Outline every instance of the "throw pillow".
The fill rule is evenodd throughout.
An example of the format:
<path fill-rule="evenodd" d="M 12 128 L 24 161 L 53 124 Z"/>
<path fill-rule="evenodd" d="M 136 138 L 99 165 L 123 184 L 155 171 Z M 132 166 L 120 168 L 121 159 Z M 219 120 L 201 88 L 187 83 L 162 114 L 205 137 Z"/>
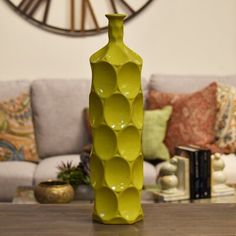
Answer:
<path fill-rule="evenodd" d="M 215 128 L 216 138 L 216 142 L 219 147 L 224 150 L 225 153 L 231 153 L 236 152 L 236 90 L 233 86 L 225 85 L 219 83 L 217 89 L 217 106 L 218 110 Z"/>
<path fill-rule="evenodd" d="M 41 159 L 54 156 L 61 155 L 77 154 L 81 152 L 84 144 L 87 143 L 87 136 L 85 130 L 83 115 L 83 109 L 90 102 L 88 102 L 90 86 L 90 81 L 85 79 L 41 79 L 37 80 L 34 80 L 31 85 L 31 93 L 32 107 L 34 115 L 34 123 L 36 131 L 36 137 L 39 155 Z"/>
<path fill-rule="evenodd" d="M 144 158 L 147 160 L 152 160 L 156 159 L 163 160 L 168 160 L 170 156 L 168 150 L 166 146 L 163 142 L 165 138 L 167 126 L 167 123 L 171 115 L 172 111 L 172 107 L 171 106 L 167 106 L 161 109 L 145 111 L 144 114 L 144 122 L 142 138 L 142 143 Z"/>
<path fill-rule="evenodd" d="M 217 84 L 214 82 L 208 86 L 201 90 L 191 94 L 178 94 L 159 92 L 155 90 L 150 90 L 148 95 L 147 102 L 148 109 L 156 109 L 161 108 L 167 105 L 173 105 L 173 112 L 169 124 L 166 137 L 165 142 L 171 153 L 173 156 L 175 147 L 179 145 L 186 145 L 191 144 L 200 146 L 208 148 L 212 148 L 215 138 L 214 128 L 216 119 L 217 109 L 216 97 L 217 89 Z"/>
<path fill-rule="evenodd" d="M 22 161 L 20 160 L 37 162 L 39 160 L 37 154 L 35 141 L 34 130 L 32 119 L 31 107 L 29 91 L 22 93 L 18 96 L 14 98 L 3 101 L 0 101 L 0 161 L 8 161 L 13 160 Z"/>

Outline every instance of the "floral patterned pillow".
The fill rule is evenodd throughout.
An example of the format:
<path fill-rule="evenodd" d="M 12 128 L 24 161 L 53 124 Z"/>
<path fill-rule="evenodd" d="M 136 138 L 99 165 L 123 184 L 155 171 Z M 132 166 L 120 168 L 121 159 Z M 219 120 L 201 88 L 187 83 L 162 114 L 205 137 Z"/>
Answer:
<path fill-rule="evenodd" d="M 25 92 L 14 98 L 4 101 L 0 101 L 0 161 L 8 161 L 12 160 L 25 161 L 31 161 L 36 162 L 39 160 L 37 155 L 32 117 L 30 99 L 29 93 Z"/>
<path fill-rule="evenodd" d="M 217 116 L 215 128 L 216 138 L 216 143 L 222 150 L 223 148 L 225 153 L 229 153 L 236 152 L 236 90 L 233 86 L 225 85 L 219 83 L 217 89 L 217 107 L 218 111 Z"/>
<path fill-rule="evenodd" d="M 190 94 L 177 94 L 160 92 L 155 90 L 150 90 L 148 96 L 147 101 L 147 105 L 148 109 L 159 109 L 167 105 L 173 105 L 173 110 L 172 115 L 169 122 L 165 142 L 171 154 L 173 155 L 175 147 L 179 145 L 187 145 L 191 144 L 214 149 L 215 147 L 214 143 L 215 139 L 215 135 L 214 130 L 216 120 L 217 108 L 216 98 L 217 90 L 217 84 L 214 82 L 208 86 L 200 91 Z"/>

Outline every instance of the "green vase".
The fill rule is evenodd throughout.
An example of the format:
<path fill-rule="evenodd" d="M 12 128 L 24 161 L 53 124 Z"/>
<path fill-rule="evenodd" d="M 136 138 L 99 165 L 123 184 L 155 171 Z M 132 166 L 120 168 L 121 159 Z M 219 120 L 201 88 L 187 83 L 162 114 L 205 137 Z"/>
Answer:
<path fill-rule="evenodd" d="M 141 205 L 141 191 L 143 184 L 143 158 L 141 146 L 141 135 L 143 124 L 143 97 L 141 87 L 141 77 L 142 59 L 124 44 L 123 39 L 123 22 L 126 15 L 116 14 L 107 15 L 109 22 L 108 33 L 109 37 L 109 41 L 107 45 L 91 56 L 90 60 L 92 71 L 92 83 L 89 101 L 89 106 L 90 122 L 92 127 L 93 145 L 91 156 L 91 181 L 95 194 L 95 199 L 93 215 L 94 220 L 107 224 L 131 224 L 143 219 L 143 213 Z"/>

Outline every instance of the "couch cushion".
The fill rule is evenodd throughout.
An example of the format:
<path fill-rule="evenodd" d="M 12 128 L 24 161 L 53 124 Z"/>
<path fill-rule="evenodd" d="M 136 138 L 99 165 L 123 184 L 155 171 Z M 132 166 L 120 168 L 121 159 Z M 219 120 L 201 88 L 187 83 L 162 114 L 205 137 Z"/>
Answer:
<path fill-rule="evenodd" d="M 149 86 L 150 89 L 154 89 L 159 91 L 168 92 L 173 92 L 182 93 L 193 92 L 197 91 L 202 88 L 214 81 L 219 82 L 224 84 L 228 84 L 232 85 L 236 87 L 236 75 L 226 76 L 203 75 L 178 75 L 158 74 L 153 74 L 150 79 Z"/>
<path fill-rule="evenodd" d="M 35 172 L 34 177 L 34 183 L 35 185 L 43 181 L 45 181 L 49 179 L 57 179 L 57 175 L 59 171 L 57 167 L 63 162 L 67 163 L 65 162 L 71 161 L 73 165 L 75 165 L 79 164 L 80 160 L 80 156 L 78 155 L 67 155 L 63 156 L 60 156 L 52 157 L 42 160 L 38 165 Z M 155 184 L 156 178 L 156 171 L 155 167 L 151 164 L 145 161 L 144 162 L 143 168 L 144 174 L 144 185 L 151 185 Z"/>
<path fill-rule="evenodd" d="M 144 180 L 144 186 L 153 185 L 157 184 L 156 183 L 156 179 L 157 175 L 156 170 L 154 166 L 155 165 L 153 165 L 146 161 L 145 160 L 143 164 Z"/>
<path fill-rule="evenodd" d="M 23 92 L 21 91 L 29 91 L 30 82 L 29 81 L 19 80 L 17 81 L 1 81 L 0 92 L 0 100 L 6 100 L 13 97 L 18 96 Z"/>
<path fill-rule="evenodd" d="M 83 117 L 83 109 L 88 106 L 89 93 L 90 89 L 90 80 L 55 80 L 37 80 L 32 83 L 32 105 L 35 125 L 36 133 L 36 139 L 38 146 L 38 150 L 40 158 L 58 155 L 77 154 L 80 152 L 84 144 L 87 143 L 87 135 L 85 131 L 85 127 Z"/>
<path fill-rule="evenodd" d="M 6 82 L 1 82 L 0 85 L 0 161 L 21 160 L 34 161 L 38 161 L 38 155 L 37 155 L 32 117 L 30 95 L 30 86 L 29 82 L 23 81 L 10 81 Z"/>
<path fill-rule="evenodd" d="M 60 156 L 52 157 L 42 160 L 41 160 L 36 169 L 34 177 L 35 184 L 37 184 L 43 181 L 47 181 L 49 179 L 57 179 L 57 175 L 59 171 L 58 166 L 61 165 L 62 162 L 66 163 L 71 161 L 72 163 L 72 165 L 78 165 L 80 161 L 80 155 L 64 155 Z"/>
<path fill-rule="evenodd" d="M 35 170 L 37 165 L 33 163 L 22 161 L 14 161 L 10 162 L 1 162 L 0 165 L 0 201 L 12 201 L 14 195 L 15 195 L 17 187 L 22 186 L 32 186 L 33 184 L 33 179 Z"/>
<path fill-rule="evenodd" d="M 150 90 L 148 98 L 148 109 L 156 109 L 161 108 L 167 105 L 173 105 L 173 112 L 169 122 L 167 133 L 165 141 L 171 154 L 173 155 L 175 147 L 179 145 L 186 145 L 190 144 L 197 145 L 209 148 L 211 147 L 215 140 L 215 135 L 214 131 L 217 111 L 216 101 L 217 85 L 216 83 L 211 83 L 210 85 L 203 89 L 197 92 L 189 94 L 166 93 L 153 90 Z"/>

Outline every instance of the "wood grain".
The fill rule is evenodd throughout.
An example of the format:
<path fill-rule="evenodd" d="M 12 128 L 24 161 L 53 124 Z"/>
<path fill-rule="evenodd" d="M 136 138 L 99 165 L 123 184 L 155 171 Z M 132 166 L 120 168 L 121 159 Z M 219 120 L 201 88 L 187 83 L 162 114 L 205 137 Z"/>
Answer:
<path fill-rule="evenodd" d="M 231 236 L 236 235 L 236 204 L 168 204 L 144 204 L 143 206 L 145 217 L 144 221 L 131 225 L 105 225 L 93 222 L 91 221 L 92 208 L 92 204 L 78 205 L 28 205 L 0 204 L 0 235 L 14 236 L 45 235 L 75 236 L 82 235 L 118 235 L 137 236 L 135 235 L 156 236 L 162 235 L 169 236 L 194 236 L 198 235 L 205 236 Z"/>

